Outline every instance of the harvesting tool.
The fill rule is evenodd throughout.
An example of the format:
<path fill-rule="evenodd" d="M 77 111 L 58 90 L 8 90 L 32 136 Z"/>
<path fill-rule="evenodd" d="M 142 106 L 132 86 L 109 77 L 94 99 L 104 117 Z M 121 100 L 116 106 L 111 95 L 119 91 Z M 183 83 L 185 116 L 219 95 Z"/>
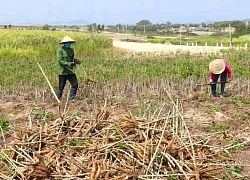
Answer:
<path fill-rule="evenodd" d="M 221 82 L 215 82 L 200 84 L 196 84 L 196 86 L 192 89 L 195 91 L 197 91 L 198 88 L 202 86 L 210 85 L 215 84 L 228 83 L 230 82 L 228 81 L 223 81 Z"/>
<path fill-rule="evenodd" d="M 218 84 L 225 83 L 229 83 L 229 81 L 224 81 L 222 82 L 214 82 L 202 84 L 196 84 L 196 86 L 204 86 L 214 84 Z"/>

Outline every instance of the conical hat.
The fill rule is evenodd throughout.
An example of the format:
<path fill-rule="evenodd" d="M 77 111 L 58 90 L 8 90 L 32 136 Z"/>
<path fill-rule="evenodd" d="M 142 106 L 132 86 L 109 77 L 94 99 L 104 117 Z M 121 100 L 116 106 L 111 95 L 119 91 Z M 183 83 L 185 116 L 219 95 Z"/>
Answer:
<path fill-rule="evenodd" d="M 214 73 L 215 74 L 221 74 L 225 69 L 225 62 L 221 59 L 217 59 L 213 60 L 211 63 L 210 61 L 209 68 L 210 72 Z"/>
<path fill-rule="evenodd" d="M 60 44 L 67 43 L 75 43 L 75 41 L 73 39 L 66 35 L 60 43 Z"/>

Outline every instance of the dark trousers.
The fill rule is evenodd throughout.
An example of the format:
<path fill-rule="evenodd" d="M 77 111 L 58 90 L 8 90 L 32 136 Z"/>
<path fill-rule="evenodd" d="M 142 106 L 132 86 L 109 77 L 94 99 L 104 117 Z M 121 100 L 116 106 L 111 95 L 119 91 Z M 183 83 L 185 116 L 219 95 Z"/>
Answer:
<path fill-rule="evenodd" d="M 227 78 L 227 72 L 226 70 L 224 71 L 220 74 L 214 74 L 214 77 L 213 82 L 217 82 L 220 76 L 220 81 L 223 82 L 225 82 Z M 218 95 L 216 93 L 216 84 L 211 84 L 211 88 L 212 94 L 214 96 Z M 225 83 L 221 83 L 221 95 L 225 94 L 224 93 L 225 87 Z"/>
<path fill-rule="evenodd" d="M 75 74 L 72 74 L 68 75 L 59 75 L 59 86 L 57 95 L 58 99 L 60 99 L 63 93 L 64 88 L 67 80 L 70 82 L 71 86 L 70 94 L 70 98 L 71 100 L 75 98 L 77 92 L 78 86 L 78 82 L 77 78 Z"/>

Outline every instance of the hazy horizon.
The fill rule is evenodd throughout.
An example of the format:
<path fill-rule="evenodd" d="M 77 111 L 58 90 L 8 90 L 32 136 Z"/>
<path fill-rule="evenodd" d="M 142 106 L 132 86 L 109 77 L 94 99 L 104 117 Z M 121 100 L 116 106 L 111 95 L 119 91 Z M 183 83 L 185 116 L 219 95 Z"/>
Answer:
<path fill-rule="evenodd" d="M 21 1 L 15 0 L 10 0 L 2 2 L 2 8 L 0 12 L 0 23 L 13 24 L 21 24 L 25 23 L 38 24 L 49 24 L 59 22 L 68 22 L 78 20 L 80 20 L 86 24 L 94 23 L 107 25 L 124 24 L 135 24 L 141 20 L 148 20 L 153 23 L 165 23 L 169 21 L 172 23 L 197 23 L 215 21 L 240 20 L 249 19 L 248 5 L 250 5 L 250 1 L 244 0 L 212 0 L 208 1 L 192 0 L 187 1 L 153 0 L 130 0 L 122 1 L 108 0 L 104 1 L 98 0 L 87 1 L 75 0 L 68 1 L 64 0 L 35 0 L 25 0 Z"/>

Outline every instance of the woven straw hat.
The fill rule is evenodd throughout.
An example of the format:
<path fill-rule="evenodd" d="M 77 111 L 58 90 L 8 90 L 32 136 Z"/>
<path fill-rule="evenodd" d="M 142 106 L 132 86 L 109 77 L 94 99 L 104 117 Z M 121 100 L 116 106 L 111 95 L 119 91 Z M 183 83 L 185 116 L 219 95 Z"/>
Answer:
<path fill-rule="evenodd" d="M 214 73 L 215 74 L 221 74 L 225 69 L 225 62 L 221 59 L 217 59 L 213 60 L 211 63 L 210 61 L 209 68 L 210 72 Z"/>
<path fill-rule="evenodd" d="M 60 43 L 60 44 L 67 43 L 75 43 L 75 41 L 71 38 L 69 36 L 65 36 L 61 42 Z"/>

